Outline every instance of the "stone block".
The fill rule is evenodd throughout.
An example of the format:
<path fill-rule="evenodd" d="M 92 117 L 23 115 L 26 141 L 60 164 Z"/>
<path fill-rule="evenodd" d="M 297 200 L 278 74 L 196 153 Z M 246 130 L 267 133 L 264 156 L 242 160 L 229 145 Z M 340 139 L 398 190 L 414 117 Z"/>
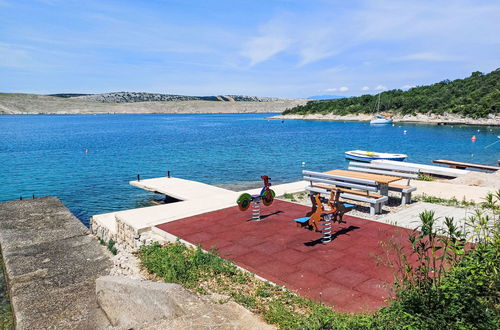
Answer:
<path fill-rule="evenodd" d="M 197 303 L 197 298 L 191 293 L 178 284 L 144 281 L 118 277 L 108 276 L 104 276 L 96 279 L 96 292 L 99 305 L 105 313 L 113 326 L 126 329 L 135 328 L 161 320 L 176 318 L 184 314 L 183 306 Z"/>

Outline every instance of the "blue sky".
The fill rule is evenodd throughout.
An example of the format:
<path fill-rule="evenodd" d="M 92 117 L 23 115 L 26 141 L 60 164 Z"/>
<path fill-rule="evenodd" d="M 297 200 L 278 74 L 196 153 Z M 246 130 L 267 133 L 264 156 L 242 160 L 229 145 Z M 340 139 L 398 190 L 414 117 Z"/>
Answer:
<path fill-rule="evenodd" d="M 238 1 L 151 0 L 147 1 L 0 0 L 0 92 L 53 93 L 63 92 L 92 93 L 119 91 L 138 91 L 193 95 L 236 94 L 287 97 L 304 97 L 321 94 L 350 96 L 433 83 L 446 79 L 464 78 L 474 71 L 490 72 L 500 66 L 500 1 L 425 1 L 390 1 L 386 0 L 354 1 L 316 0 Z"/>

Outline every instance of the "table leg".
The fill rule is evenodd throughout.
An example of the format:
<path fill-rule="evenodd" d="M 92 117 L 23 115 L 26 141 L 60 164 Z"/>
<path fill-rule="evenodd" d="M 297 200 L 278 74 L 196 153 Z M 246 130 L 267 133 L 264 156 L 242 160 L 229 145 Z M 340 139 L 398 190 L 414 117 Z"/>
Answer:
<path fill-rule="evenodd" d="M 379 183 L 379 193 L 384 196 L 388 196 L 389 187 L 388 183 Z"/>

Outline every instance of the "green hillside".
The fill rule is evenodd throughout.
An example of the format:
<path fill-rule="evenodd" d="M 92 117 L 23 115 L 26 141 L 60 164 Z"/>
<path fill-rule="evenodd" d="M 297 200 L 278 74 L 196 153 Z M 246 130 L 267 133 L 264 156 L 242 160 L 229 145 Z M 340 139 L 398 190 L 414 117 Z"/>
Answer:
<path fill-rule="evenodd" d="M 470 77 L 452 81 L 446 80 L 432 85 L 415 87 L 407 91 L 397 89 L 380 93 L 381 97 L 380 112 L 399 114 L 433 113 L 437 114 L 452 113 L 474 118 L 485 117 L 489 114 L 500 114 L 500 68 L 487 74 L 479 72 L 472 73 Z M 308 114 L 313 113 L 342 115 L 373 112 L 378 94 L 376 95 L 363 95 L 358 97 L 321 101 L 311 101 L 304 105 L 288 109 L 282 114 Z"/>

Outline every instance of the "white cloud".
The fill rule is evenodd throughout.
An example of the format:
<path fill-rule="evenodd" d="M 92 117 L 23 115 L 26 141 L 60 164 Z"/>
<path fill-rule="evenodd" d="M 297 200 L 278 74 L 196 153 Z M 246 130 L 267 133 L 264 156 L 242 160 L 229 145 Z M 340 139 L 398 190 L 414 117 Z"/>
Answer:
<path fill-rule="evenodd" d="M 377 85 L 374 89 L 378 91 L 387 89 L 387 87 L 383 85 L 379 84 L 381 85 Z"/>
<path fill-rule="evenodd" d="M 329 88 L 324 91 L 328 92 L 335 92 L 339 89 L 335 88 Z"/>
<path fill-rule="evenodd" d="M 349 88 L 345 86 L 343 86 L 339 88 L 340 93 L 341 92 L 345 92 L 349 90 Z"/>
<path fill-rule="evenodd" d="M 442 54 L 431 52 L 419 52 L 421 53 L 416 53 L 398 57 L 394 58 L 396 60 L 407 60 L 426 61 L 445 62 L 458 61 L 459 57 Z"/>
<path fill-rule="evenodd" d="M 297 12 L 280 13 L 259 29 L 257 35 L 244 42 L 244 52 L 253 64 L 264 61 L 285 50 L 289 53 L 297 55 L 297 63 L 299 67 L 325 59 L 330 59 L 340 54 L 347 55 L 350 50 L 359 50 L 360 62 L 364 65 L 375 65 L 380 60 L 390 59 L 400 61 L 433 61 L 437 62 L 471 60 L 477 59 L 474 53 L 485 47 L 491 47 L 498 44 L 496 33 L 498 29 L 497 18 L 500 14 L 500 6 L 494 3 L 480 3 L 463 0 L 457 0 L 451 3 L 443 0 L 437 0 L 436 4 L 429 1 L 407 2 L 397 2 L 393 0 L 361 1 L 359 5 L 348 7 L 328 2 L 316 10 L 308 10 Z M 460 56 L 452 55 L 463 53 L 465 45 L 470 45 L 468 53 Z M 383 50 L 378 49 L 377 44 L 384 43 Z M 464 31 L 463 26 L 469 27 Z M 492 48 L 489 53 L 494 53 Z M 338 60 L 344 61 L 345 57 Z"/>
<path fill-rule="evenodd" d="M 361 90 L 366 91 L 368 91 L 370 88 L 367 86 L 365 86 L 361 88 Z"/>
<path fill-rule="evenodd" d="M 415 87 L 417 86 L 407 84 L 403 86 L 402 85 L 402 89 L 410 89 Z"/>
<path fill-rule="evenodd" d="M 290 42 L 288 39 L 277 36 L 262 36 L 253 38 L 246 43 L 241 53 L 243 55 L 250 59 L 250 65 L 252 66 L 259 63 L 264 61 L 272 57 L 278 53 L 284 50 L 289 46 Z"/>

